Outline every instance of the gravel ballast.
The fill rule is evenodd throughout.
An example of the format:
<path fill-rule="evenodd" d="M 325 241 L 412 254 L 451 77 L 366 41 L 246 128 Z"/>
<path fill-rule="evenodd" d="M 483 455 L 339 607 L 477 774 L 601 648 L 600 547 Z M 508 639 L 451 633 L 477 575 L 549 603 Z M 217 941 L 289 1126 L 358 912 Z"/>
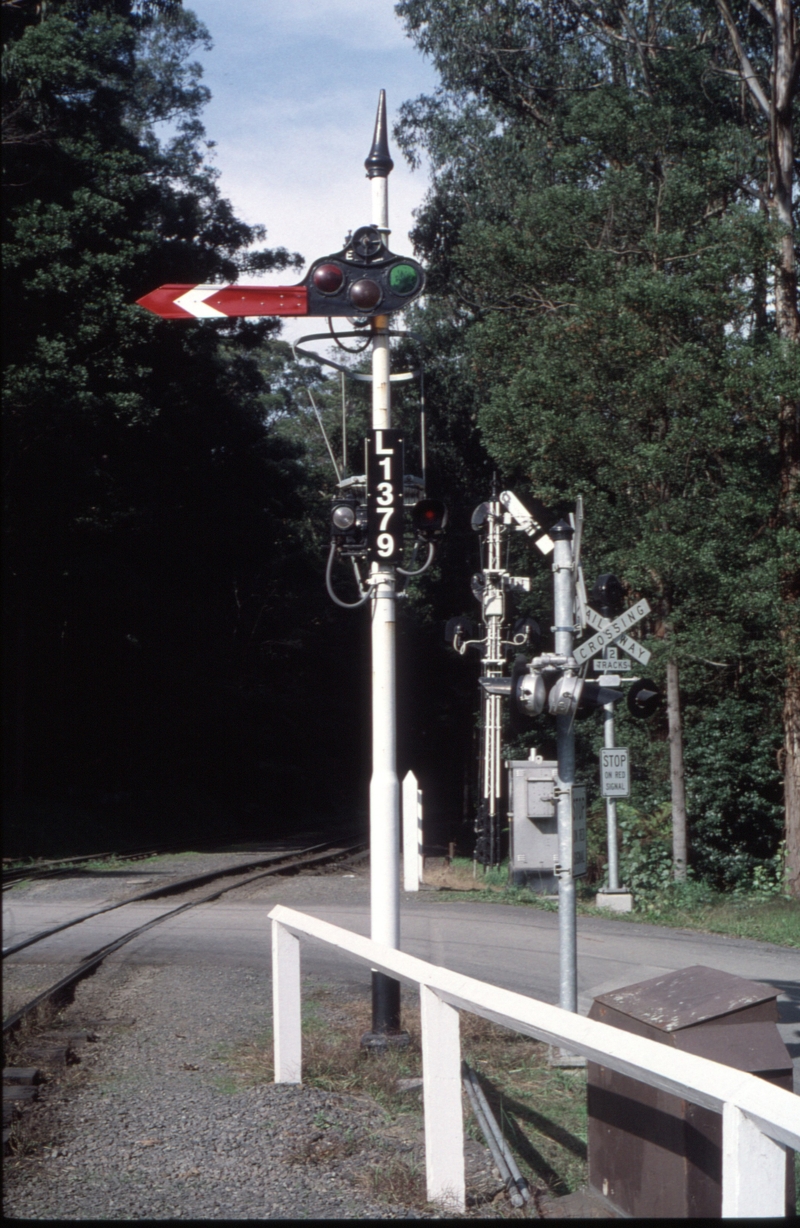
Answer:
<path fill-rule="evenodd" d="M 80 1062 L 54 1074 L 14 1128 L 15 1153 L 5 1158 L 4 1214 L 21 1219 L 109 1220 L 178 1219 L 434 1218 L 442 1214 L 424 1202 L 424 1152 L 419 1093 L 410 1095 L 408 1112 L 390 1113 L 368 1095 L 326 1091 L 314 1086 L 283 1086 L 243 1075 L 235 1054 L 253 1043 L 268 1053 L 272 993 L 267 968 L 126 963 L 124 951 L 110 957 L 94 976 L 78 985 L 74 1002 L 46 1025 L 66 1033 L 82 1027 L 94 1037 L 80 1049 Z M 491 1202 L 500 1189 L 487 1148 L 467 1139 L 466 1160 L 473 1205 L 468 1215 L 497 1214 L 502 1207 Z M 326 1009 L 337 1024 L 355 996 L 368 1002 L 369 984 L 333 987 L 305 977 L 304 997 L 324 1024 Z M 273 895 L 362 894 L 367 884 L 363 871 L 356 878 L 334 875 L 271 883 Z M 18 962 L 7 970 L 14 981 L 39 981 L 40 970 Z M 13 1064 L 22 1066 L 26 1041 L 20 1037 Z"/>

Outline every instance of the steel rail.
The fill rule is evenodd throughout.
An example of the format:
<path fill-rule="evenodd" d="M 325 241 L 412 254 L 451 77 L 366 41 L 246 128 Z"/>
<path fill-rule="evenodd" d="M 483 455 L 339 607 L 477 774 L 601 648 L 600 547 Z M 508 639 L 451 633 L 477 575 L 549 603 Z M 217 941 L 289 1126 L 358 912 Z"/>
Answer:
<path fill-rule="evenodd" d="M 329 848 L 333 842 L 325 841 L 307 847 L 269 855 L 232 866 L 204 872 L 198 875 L 186 876 L 136 894 L 125 899 L 108 904 L 2 949 L 2 959 L 53 935 L 92 918 L 136 902 L 181 892 L 226 875 L 239 874 L 259 866 L 277 861 L 285 861 L 301 854 Z"/>
<path fill-rule="evenodd" d="M 346 861 L 349 855 L 356 854 L 365 848 L 365 842 L 361 840 L 349 846 L 338 846 L 308 855 L 304 853 L 293 858 L 268 867 L 238 882 L 228 884 L 198 899 L 187 902 L 139 926 L 87 956 L 80 962 L 79 966 L 5 1019 L 2 1026 L 3 1035 L 10 1033 L 27 1015 L 44 1002 L 56 999 L 87 976 L 92 975 L 107 957 L 136 937 L 157 925 L 190 909 L 212 901 L 228 892 L 264 877 L 283 872 L 287 870 L 338 858 Z M 230 870 L 220 870 L 216 877 L 228 876 Z"/>
<path fill-rule="evenodd" d="M 28 866 L 16 867 L 2 871 L 2 885 L 5 887 L 23 879 L 52 877 L 68 873 L 82 864 L 113 859 L 132 861 L 145 859 L 149 856 L 163 854 L 171 850 L 174 846 L 167 848 L 153 848 L 134 850 L 127 852 L 108 852 L 54 860 Z"/>
<path fill-rule="evenodd" d="M 58 858 L 25 866 L 20 866 L 2 870 L 2 883 L 4 888 L 22 879 L 32 879 L 56 877 L 68 874 L 75 868 L 87 863 L 117 859 L 121 861 L 138 861 L 150 857 L 185 851 L 185 841 L 181 844 L 173 843 L 155 846 L 145 846 L 125 851 L 107 851 L 100 853 L 70 857 Z M 216 840 L 210 841 L 195 842 L 195 849 L 218 848 L 222 842 Z"/>

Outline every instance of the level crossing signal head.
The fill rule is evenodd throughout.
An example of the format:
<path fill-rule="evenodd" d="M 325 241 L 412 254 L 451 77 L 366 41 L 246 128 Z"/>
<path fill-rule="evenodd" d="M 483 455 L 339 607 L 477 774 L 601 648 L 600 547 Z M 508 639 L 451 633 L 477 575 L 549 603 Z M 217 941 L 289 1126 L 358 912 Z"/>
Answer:
<path fill-rule="evenodd" d="M 563 668 L 563 664 L 553 664 L 541 657 L 529 663 L 523 655 L 518 655 L 512 668 L 511 676 L 506 678 L 480 678 L 480 684 L 488 693 L 504 695 L 510 700 L 512 711 L 520 717 L 533 718 L 546 711 L 552 716 L 583 717 L 610 702 L 614 702 L 624 697 L 621 690 L 583 679 L 573 670 Z"/>
<path fill-rule="evenodd" d="M 654 714 L 661 702 L 661 696 L 655 683 L 648 679 L 640 679 L 630 686 L 627 693 L 627 706 L 632 716 L 639 718 L 647 718 Z"/>
<path fill-rule="evenodd" d="M 415 504 L 411 511 L 412 526 L 417 536 L 425 541 L 430 542 L 440 538 L 448 522 L 448 511 L 444 502 L 436 499 L 422 499 Z"/>
<path fill-rule="evenodd" d="M 589 596 L 589 601 L 593 608 L 604 617 L 612 618 L 622 611 L 624 602 L 624 594 L 622 585 L 617 576 L 612 573 L 604 573 L 596 579 Z"/>
<path fill-rule="evenodd" d="M 607 704 L 622 699 L 624 693 L 619 689 L 604 685 L 599 682 L 586 680 L 575 674 L 566 671 L 554 684 L 548 695 L 548 709 L 551 715 L 581 719 Z"/>

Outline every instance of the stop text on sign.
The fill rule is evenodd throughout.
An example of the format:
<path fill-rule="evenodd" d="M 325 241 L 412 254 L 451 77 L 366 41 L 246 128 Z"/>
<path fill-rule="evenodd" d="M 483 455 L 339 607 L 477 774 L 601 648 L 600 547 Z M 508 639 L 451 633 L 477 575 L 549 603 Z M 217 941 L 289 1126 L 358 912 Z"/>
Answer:
<path fill-rule="evenodd" d="M 601 748 L 600 756 L 601 795 L 605 797 L 628 797 L 630 792 L 630 764 L 629 751 L 626 747 Z"/>
<path fill-rule="evenodd" d="M 392 565 L 402 562 L 403 534 L 403 493 L 404 479 L 403 432 L 395 429 L 377 428 L 371 430 L 367 438 L 367 475 L 368 555 L 370 562 Z"/>

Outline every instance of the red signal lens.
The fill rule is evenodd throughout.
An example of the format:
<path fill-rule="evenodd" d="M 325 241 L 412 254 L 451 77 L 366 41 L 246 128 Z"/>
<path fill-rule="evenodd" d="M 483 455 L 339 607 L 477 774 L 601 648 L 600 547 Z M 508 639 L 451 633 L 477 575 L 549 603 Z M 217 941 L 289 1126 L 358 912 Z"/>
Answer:
<path fill-rule="evenodd" d="M 382 295 L 381 288 L 378 283 L 370 279 L 364 278 L 354 283 L 350 289 L 350 297 L 352 302 L 356 307 L 368 310 L 374 307 L 380 302 Z"/>
<path fill-rule="evenodd" d="M 344 281 L 344 272 L 337 264 L 326 263 L 319 266 L 314 272 L 312 281 L 316 289 L 325 294 L 333 294 L 340 290 Z"/>

